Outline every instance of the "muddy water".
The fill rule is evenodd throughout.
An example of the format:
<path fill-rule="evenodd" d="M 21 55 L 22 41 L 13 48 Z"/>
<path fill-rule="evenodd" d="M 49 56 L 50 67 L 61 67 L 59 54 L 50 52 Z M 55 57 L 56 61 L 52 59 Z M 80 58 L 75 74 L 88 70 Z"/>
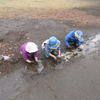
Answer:
<path fill-rule="evenodd" d="M 37 74 L 36 73 L 33 69 L 29 68 L 25 68 L 27 67 L 23 68 L 22 68 L 18 70 L 13 73 L 10 73 L 12 74 L 6 76 L 1 79 L 0 80 L 0 100 L 8 100 L 8 98 L 12 98 L 16 95 L 18 95 L 21 91 L 29 86 L 31 82 L 31 78 L 29 77 L 33 74 Z M 66 62 L 69 61 L 70 61 L 71 58 L 76 58 L 80 57 L 84 55 L 86 59 L 87 58 L 90 58 L 91 60 L 91 57 L 95 59 L 95 60 L 98 59 L 98 55 L 100 55 L 100 33 L 98 33 L 98 35 L 91 37 L 90 37 L 88 41 L 87 41 L 83 44 L 84 48 L 82 52 L 77 52 L 76 50 L 72 50 L 72 52 L 68 52 L 68 50 L 66 53 L 62 53 L 62 59 L 63 57 Z M 47 65 L 47 62 L 42 62 L 42 63 L 44 67 L 45 68 L 49 67 L 51 68 L 58 69 L 62 69 L 64 65 L 64 64 L 63 60 L 62 63 L 57 65 L 58 64 L 54 64 L 50 61 Z M 89 66 L 88 60 L 85 60 L 85 64 L 88 64 Z M 43 71 L 40 74 L 43 74 L 43 72 L 45 69 L 40 71 Z"/>
<path fill-rule="evenodd" d="M 61 57 L 62 56 L 66 61 L 69 61 L 69 59 L 74 58 L 81 57 L 79 56 L 85 55 L 85 57 L 88 55 L 93 53 L 94 52 L 98 51 L 99 53 L 100 49 L 100 33 L 97 34 L 99 35 L 94 36 L 89 38 L 89 40 L 85 42 L 82 46 L 83 46 L 83 49 L 80 53 L 77 49 L 73 49 L 71 52 L 67 51 L 66 53 L 62 53 Z"/>
<path fill-rule="evenodd" d="M 25 68 L 29 73 L 31 72 L 33 74 L 41 73 L 43 71 L 44 67 L 44 66 L 41 60 L 39 60 L 38 65 L 33 64 L 35 63 L 31 64 L 27 64 Z"/>

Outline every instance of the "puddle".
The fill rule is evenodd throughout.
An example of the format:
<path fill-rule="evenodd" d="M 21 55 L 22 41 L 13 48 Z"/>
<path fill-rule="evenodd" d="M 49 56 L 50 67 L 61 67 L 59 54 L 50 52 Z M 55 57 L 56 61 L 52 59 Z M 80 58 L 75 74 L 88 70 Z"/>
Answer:
<path fill-rule="evenodd" d="M 100 43 L 100 34 L 97 35 L 89 38 L 89 40 L 84 44 L 84 48 L 82 52 L 83 55 L 89 54 L 94 51 L 96 51 L 100 49 L 100 45 L 99 47 Z"/>
<path fill-rule="evenodd" d="M 32 65 L 27 65 L 26 68 L 29 73 L 38 74 L 36 73 L 41 73 L 42 72 L 44 68 L 49 67 L 53 68 L 54 69 L 62 69 L 65 63 L 66 62 L 70 60 L 72 58 L 77 58 L 83 55 L 85 55 L 85 57 L 95 51 L 99 51 L 100 49 L 100 45 L 99 47 L 100 41 L 100 34 L 97 35 L 89 38 L 89 40 L 84 43 L 83 46 L 83 50 L 81 51 L 76 50 L 78 49 L 74 49 L 70 51 L 65 52 L 67 53 L 62 53 L 61 55 L 61 59 L 62 59 L 61 63 L 57 63 L 59 64 L 53 62 L 51 58 L 49 61 L 46 62 L 46 61 L 41 62 L 43 61 L 40 61 L 40 67 L 41 65 L 40 69 L 41 68 L 39 72 L 38 66 Z"/>
<path fill-rule="evenodd" d="M 61 63 L 54 63 L 51 59 L 50 62 L 48 63 L 48 67 L 50 67 L 54 69 L 62 69 L 65 63 L 65 60 L 62 58 L 60 62 Z"/>
<path fill-rule="evenodd" d="M 25 68 L 29 74 L 30 73 L 34 74 L 41 73 L 43 71 L 44 67 L 41 60 L 40 59 L 38 65 L 34 64 L 35 63 L 29 64 L 27 64 Z"/>
<path fill-rule="evenodd" d="M 92 37 L 90 37 L 88 41 L 87 40 L 85 44 L 83 44 L 83 49 L 80 53 L 77 49 L 73 49 L 71 52 L 67 51 L 66 53 L 62 53 L 61 56 L 62 57 L 66 60 L 64 61 L 68 61 L 72 58 L 76 58 L 79 57 L 83 55 L 87 56 L 88 55 L 95 51 L 99 51 L 100 49 L 100 34 L 97 35 Z"/>
<path fill-rule="evenodd" d="M 73 49 L 71 52 L 67 51 L 66 53 L 62 53 L 61 56 L 62 57 L 64 58 L 66 62 L 70 60 L 71 58 L 75 58 L 80 57 L 81 53 L 81 51 L 80 53 L 77 49 Z"/>

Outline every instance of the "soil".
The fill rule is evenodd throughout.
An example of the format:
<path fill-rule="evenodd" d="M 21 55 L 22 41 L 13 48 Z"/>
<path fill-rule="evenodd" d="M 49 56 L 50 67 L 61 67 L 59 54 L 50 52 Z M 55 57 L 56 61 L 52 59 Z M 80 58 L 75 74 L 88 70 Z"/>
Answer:
<path fill-rule="evenodd" d="M 42 17 L 41 15 L 38 19 L 33 19 L 36 17 L 32 16 L 28 16 L 27 18 L 20 18 L 17 16 L 12 17 L 15 19 L 7 19 L 9 18 L 4 19 L 0 19 L 0 58 L 3 54 L 3 56 L 9 56 L 10 58 L 10 60 L 6 61 L 0 61 L 0 72 L 1 76 L 9 73 L 15 70 L 16 69 L 23 67 L 25 67 L 26 63 L 27 62 L 24 62 L 20 54 L 19 50 L 20 46 L 24 43 L 30 42 L 31 41 L 36 43 L 39 47 L 39 59 L 43 61 L 47 60 L 46 59 L 43 54 L 43 51 L 41 47 L 42 42 L 47 39 L 51 36 L 56 36 L 61 42 L 62 53 L 66 51 L 66 48 L 63 42 L 63 40 L 65 36 L 69 31 L 74 30 L 81 30 L 83 31 L 85 40 L 87 40 L 89 36 L 91 36 L 95 33 L 93 32 L 98 33 L 100 30 L 100 12 L 99 14 L 100 7 L 96 6 L 98 7 L 90 8 L 91 7 L 83 8 L 76 8 L 72 10 L 68 11 L 63 10 L 63 11 L 53 11 L 49 12 L 52 13 L 51 17 L 46 16 Z M 56 16 L 55 14 L 56 12 Z"/>

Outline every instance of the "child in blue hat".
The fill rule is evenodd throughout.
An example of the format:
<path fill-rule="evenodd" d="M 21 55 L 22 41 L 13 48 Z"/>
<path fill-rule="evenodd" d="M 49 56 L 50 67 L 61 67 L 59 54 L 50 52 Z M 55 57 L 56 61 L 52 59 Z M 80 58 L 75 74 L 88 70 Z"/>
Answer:
<path fill-rule="evenodd" d="M 83 36 L 83 35 L 82 31 L 78 30 L 74 31 L 71 31 L 65 36 L 64 41 L 65 45 L 69 48 L 71 48 L 71 45 L 75 44 L 78 48 L 79 51 L 83 50 L 81 49 L 83 48 L 81 43 L 84 41 Z"/>
<path fill-rule="evenodd" d="M 60 42 L 56 37 L 53 36 L 51 37 L 42 43 L 42 49 L 46 50 L 45 51 L 44 54 L 47 58 L 50 57 L 54 58 L 56 60 L 58 56 L 60 58 L 61 53 Z M 57 57 L 56 58 L 56 56 L 57 56 Z"/>

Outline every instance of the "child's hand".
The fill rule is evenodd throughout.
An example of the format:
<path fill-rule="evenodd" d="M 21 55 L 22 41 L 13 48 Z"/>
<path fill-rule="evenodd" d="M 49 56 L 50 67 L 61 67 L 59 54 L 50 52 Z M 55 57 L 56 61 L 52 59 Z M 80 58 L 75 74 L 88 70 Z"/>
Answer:
<path fill-rule="evenodd" d="M 59 55 L 56 57 L 60 58 L 60 55 Z"/>
<path fill-rule="evenodd" d="M 55 61 L 57 58 L 55 55 L 54 57 Z"/>
<path fill-rule="evenodd" d="M 31 63 L 32 61 L 31 62 L 28 58 L 28 60 L 26 60 L 26 62 Z"/>
<path fill-rule="evenodd" d="M 69 45 L 68 48 L 71 49 L 74 47 Z"/>

